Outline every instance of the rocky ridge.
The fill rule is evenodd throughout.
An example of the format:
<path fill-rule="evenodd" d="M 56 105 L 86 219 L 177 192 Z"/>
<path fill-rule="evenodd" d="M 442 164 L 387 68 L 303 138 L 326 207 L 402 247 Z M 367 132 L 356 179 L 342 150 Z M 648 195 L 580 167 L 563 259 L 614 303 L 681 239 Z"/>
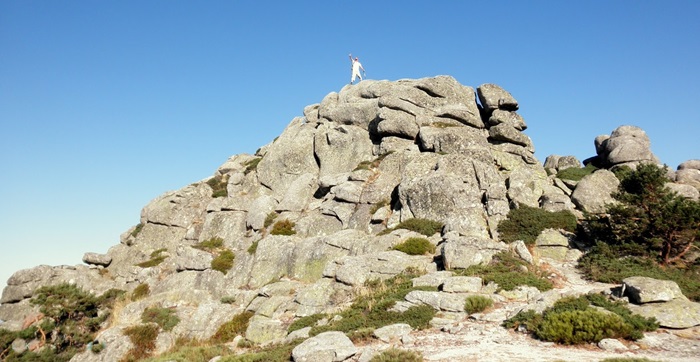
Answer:
<path fill-rule="evenodd" d="M 496 325 L 522 308 L 541 308 L 566 293 L 591 289 L 583 282 L 570 290 L 560 289 L 548 294 L 526 289 L 509 295 L 497 294 L 478 283 L 471 286 L 448 271 L 486 263 L 499 251 L 512 250 L 529 262 L 572 263 L 581 254 L 567 235 L 553 229 L 542 234 L 535 248 L 529 251 L 522 243 L 506 244 L 499 240 L 497 226 L 512 208 L 524 205 L 552 211 L 601 212 L 619 183 L 610 168 L 647 162 L 659 163 L 643 130 L 626 125 L 594 140 L 596 155 L 585 162 L 605 167 L 577 182 L 557 179 L 553 171 L 581 165 L 574 157 L 550 155 L 542 165 L 534 156 L 534 144 L 524 132 L 527 128 L 515 97 L 495 84 L 468 87 L 447 76 L 414 80 L 366 81 L 327 95 L 320 103 L 305 107 L 303 117 L 294 118 L 279 137 L 253 154 L 233 155 L 207 179 L 161 195 L 142 209 L 140 223 L 121 235 L 120 242 L 105 254 L 85 253 L 82 266 L 42 266 L 17 272 L 9 279 L 0 299 L 0 327 L 18 331 L 37 311 L 28 301 L 39 286 L 68 282 L 98 294 L 114 288 L 132 291 L 139 285 L 149 284 L 151 295 L 122 307 L 98 337 L 108 345 L 102 354 L 81 353 L 73 361 L 119 360 L 131 344 L 121 330 L 140 322 L 141 311 L 155 305 L 175 309 L 182 323 L 157 338 L 157 353 L 172 348 L 177 338 L 207 339 L 233 315 L 247 310 L 255 313 L 243 338 L 253 343 L 268 343 L 287 339 L 287 327 L 295 318 L 340 310 L 351 302 L 358 288 L 368 280 L 388 278 L 409 269 L 422 271 L 442 292 L 408 294 L 406 305 L 427 304 L 453 318 L 434 321 L 435 330 L 459 337 L 473 325 Z M 435 256 L 411 256 L 390 248 L 418 234 L 400 229 L 380 236 L 380 232 L 411 218 L 431 219 L 444 224 L 443 230 L 428 239 L 438 247 Z M 639 313 L 660 316 L 645 305 L 663 305 L 681 311 L 667 317 L 666 328 L 683 329 L 699 326 L 700 307 L 675 292 L 665 300 L 637 298 Z M 691 160 L 679 166 L 668 186 L 685 196 L 696 199 L 700 196 L 700 160 Z M 503 305 L 485 316 L 470 316 L 454 308 L 470 293 L 487 294 Z M 232 268 L 223 272 L 212 267 L 217 254 L 197 246 L 216 238 L 235 256 Z M 398 327 L 400 344 L 423 351 L 427 359 L 438 352 L 420 344 L 431 338 Z M 271 222 L 288 221 L 294 230 L 292 235 L 273 235 Z M 345 344 L 337 349 L 347 358 L 363 360 L 363 353 Z M 495 334 L 518 339 L 503 329 Z M 311 339 L 307 345 L 327 345 Z M 560 274 L 573 273 L 568 269 L 560 269 Z"/>

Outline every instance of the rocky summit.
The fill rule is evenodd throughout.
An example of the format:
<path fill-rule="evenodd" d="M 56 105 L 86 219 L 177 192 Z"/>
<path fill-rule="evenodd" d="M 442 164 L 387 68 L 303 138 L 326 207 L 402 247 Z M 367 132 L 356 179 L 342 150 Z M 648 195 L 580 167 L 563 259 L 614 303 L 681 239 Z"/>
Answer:
<path fill-rule="evenodd" d="M 7 282 L 0 300 L 0 328 L 16 332 L 40 323 L 44 317 L 32 299 L 41 287 L 68 283 L 98 296 L 110 290 L 121 290 L 131 297 L 119 301 L 95 333 L 102 350 L 96 354 L 94 342 L 73 356 L 71 361 L 127 361 L 135 342 L 127 336 L 153 307 L 168 310 L 180 320 L 174 327 L 161 329 L 150 354 L 164 353 L 183 341 L 211 341 L 233 317 L 248 314 L 248 323 L 227 346 L 234 353 L 242 353 L 254 347 L 302 339 L 289 356 L 295 361 L 367 361 L 389 345 L 420 352 L 426 360 L 507 360 L 511 357 L 528 360 L 605 358 L 622 352 L 643 356 L 690 360 L 700 354 L 700 344 L 691 344 L 689 355 L 666 346 L 659 335 L 649 335 L 645 346 L 609 342 L 583 355 L 561 355 L 551 343 L 534 347 L 529 339 L 522 348 L 545 348 L 534 356 L 512 354 L 511 346 L 525 336 L 499 326 L 523 308 L 540 309 L 564 295 L 621 287 L 583 281 L 572 266 L 581 255 L 570 235 L 560 230 L 546 230 L 530 248 L 521 242 L 507 244 L 499 238 L 498 226 L 513 209 L 525 206 L 552 211 L 568 210 L 577 216 L 604 211 L 619 183 L 611 168 L 660 162 L 650 150 L 650 140 L 642 129 L 626 124 L 594 140 L 595 156 L 585 161 L 601 168 L 579 181 L 557 179 L 556 171 L 582 165 L 575 157 L 551 155 L 542 163 L 535 158 L 533 141 L 523 132 L 529 127 L 518 111 L 520 105 L 509 92 L 494 84 L 484 84 L 474 89 L 446 76 L 410 80 L 364 81 L 327 95 L 320 103 L 305 107 L 302 116 L 293 119 L 277 138 L 253 154 L 233 155 L 209 177 L 158 197 L 141 210 L 140 223 L 121 235 L 120 242 L 104 254 L 86 252 L 83 266 L 41 266 L 16 272 Z M 408 271 L 421 275 L 411 282 L 416 286 L 432 286 L 435 290 L 413 290 L 394 306 L 399 311 L 426 304 L 438 311 L 427 330 L 417 331 L 406 323 L 378 328 L 369 342 L 353 342 L 341 332 L 329 331 L 310 337 L 307 328 L 288 332 L 291 324 L 305 317 L 338 314 L 361 296 L 368 282 L 387 279 Z M 675 284 L 632 277 L 624 282 L 636 309 L 661 321 L 662 327 L 687 330 L 685 342 L 698 340 L 700 307 L 686 299 Z M 506 293 L 476 277 L 455 275 L 453 271 L 489 263 L 496 254 L 507 251 L 531 264 L 546 263 L 559 281 L 549 293 L 526 288 Z M 672 173 L 669 187 L 696 201 L 700 194 L 700 161 L 691 159 Z M 464 311 L 465 298 L 478 293 L 496 302 L 488 314 L 470 314 Z M 426 235 L 395 226 L 413 219 L 434 221 L 442 227 Z M 48 338 L 34 335 L 15 339 L 12 351 L 41 350 Z M 396 247 L 408 240 L 426 238 L 435 251 L 414 255 Z M 474 346 L 497 339 L 496 344 L 458 354 L 459 340 Z M 477 331 L 483 337 L 475 339 L 468 331 Z"/>

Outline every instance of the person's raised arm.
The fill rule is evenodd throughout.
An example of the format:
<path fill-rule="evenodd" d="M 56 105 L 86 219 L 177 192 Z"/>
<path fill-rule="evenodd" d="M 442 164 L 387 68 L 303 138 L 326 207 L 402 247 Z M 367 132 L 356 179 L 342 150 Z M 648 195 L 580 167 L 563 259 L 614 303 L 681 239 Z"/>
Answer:
<path fill-rule="evenodd" d="M 352 63 L 353 59 L 352 61 L 352 55 L 350 54 L 349 53 L 349 58 Z"/>

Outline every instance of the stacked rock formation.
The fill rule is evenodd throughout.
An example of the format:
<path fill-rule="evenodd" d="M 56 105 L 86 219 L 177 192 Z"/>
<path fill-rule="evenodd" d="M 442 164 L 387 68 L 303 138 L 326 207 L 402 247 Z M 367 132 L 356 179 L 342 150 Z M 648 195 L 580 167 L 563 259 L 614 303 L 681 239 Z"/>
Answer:
<path fill-rule="evenodd" d="M 511 94 L 494 84 L 483 84 L 475 90 L 447 76 L 414 80 L 366 81 L 327 95 L 320 103 L 305 107 L 303 115 L 292 120 L 279 137 L 253 154 L 232 155 L 211 177 L 158 197 L 143 208 L 139 224 L 122 234 L 120 242 L 104 254 L 87 253 L 83 260 L 90 266 L 62 267 L 43 266 L 14 273 L 2 294 L 0 309 L 1 328 L 20 329 L 23 320 L 37 311 L 28 300 L 41 285 L 71 282 L 99 294 L 111 288 L 130 290 L 148 283 L 151 296 L 131 303 L 114 316 L 114 324 L 101 334 L 101 340 L 110 341 L 111 357 L 127 352 L 119 346 L 130 344 L 120 331 L 126 326 L 138 323 L 139 314 L 153 304 L 174 308 L 182 322 L 159 341 L 158 352 L 168 349 L 178 337 L 208 339 L 231 315 L 246 310 L 256 312 L 244 337 L 256 344 L 284 339 L 288 322 L 297 317 L 334 311 L 353 299 L 353 287 L 375 278 L 388 278 L 409 268 L 432 273 L 440 268 L 455 269 L 488 262 L 494 254 L 509 247 L 498 239 L 497 226 L 514 206 L 524 205 L 552 210 L 595 211 L 594 202 L 612 191 L 595 189 L 590 196 L 575 197 L 579 186 L 568 185 L 548 174 L 535 157 L 532 141 L 523 132 L 527 127 Z M 598 156 L 605 165 L 617 165 L 639 160 L 657 160 L 650 151 L 633 150 L 643 158 L 629 156 L 628 142 L 648 150 L 648 138 L 635 127 L 618 128 L 609 138 L 595 139 Z M 380 232 L 410 218 L 430 219 L 444 224 L 443 230 L 428 239 L 438 246 L 438 263 L 433 256 L 410 256 L 390 248 L 417 234 L 402 229 L 378 236 Z M 222 271 L 211 267 L 216 253 L 198 246 L 219 239 L 218 249 L 231 251 L 235 256 L 232 268 Z M 552 159 L 547 166 L 555 169 L 579 163 L 571 157 Z M 272 222 L 285 221 L 291 230 L 283 236 L 272 232 Z M 517 253 L 532 260 L 523 244 Z M 99 358 L 88 354 L 84 360 Z"/>

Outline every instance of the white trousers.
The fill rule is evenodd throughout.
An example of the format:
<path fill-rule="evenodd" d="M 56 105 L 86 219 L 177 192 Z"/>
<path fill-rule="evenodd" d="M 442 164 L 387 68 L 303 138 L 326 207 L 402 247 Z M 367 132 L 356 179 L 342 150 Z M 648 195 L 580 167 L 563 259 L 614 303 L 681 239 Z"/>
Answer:
<path fill-rule="evenodd" d="M 355 80 L 357 76 L 361 82 L 363 80 L 361 75 L 359 71 L 352 73 L 351 82 L 352 84 Z"/>

